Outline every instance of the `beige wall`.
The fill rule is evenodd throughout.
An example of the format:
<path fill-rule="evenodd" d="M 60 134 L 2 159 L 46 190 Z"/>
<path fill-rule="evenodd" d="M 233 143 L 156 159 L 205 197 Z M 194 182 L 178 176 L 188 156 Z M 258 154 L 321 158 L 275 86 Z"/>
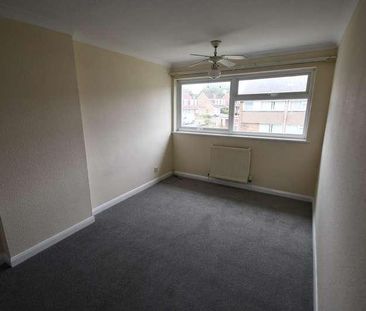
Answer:
<path fill-rule="evenodd" d="M 347 311 L 366 310 L 366 177 L 366 20 L 366 0 L 361 0 L 341 42 L 336 68 L 322 156 L 315 217 L 318 282 L 318 311 Z"/>
<path fill-rule="evenodd" d="M 1 221 L 0 219 L 0 266 L 2 263 L 2 258 L 3 260 L 2 256 L 7 253 L 5 246 L 5 236 L 3 232 Z"/>
<path fill-rule="evenodd" d="M 0 157 L 0 215 L 6 236 L 10 255 L 13 256 L 63 230 L 83 220 L 91 215 L 90 197 L 88 183 L 85 151 L 74 61 L 72 40 L 70 36 L 29 25 L 0 18 L 0 36 L 1 40 L 0 57 L 0 141 L 1 148 Z"/>
<path fill-rule="evenodd" d="M 0 217 L 0 264 L 2 264 L 2 262 L 5 258 L 3 257 L 8 257 L 9 255 L 6 240 L 5 234 L 4 232 L 2 222 Z"/>
<path fill-rule="evenodd" d="M 207 176 L 209 170 L 210 148 L 213 144 L 232 146 L 252 147 L 252 153 L 251 174 L 253 178 L 253 184 L 264 187 L 306 195 L 313 196 L 317 180 L 321 149 L 334 70 L 334 63 L 322 63 L 306 64 L 317 67 L 309 127 L 307 143 L 292 142 L 226 137 L 208 136 L 193 134 L 174 134 L 174 152 L 175 170 L 195 174 Z M 328 51 L 326 55 L 334 53 L 334 51 Z M 313 55 L 314 56 L 321 56 L 321 52 Z M 304 67 L 298 64 L 295 68 Z M 285 66 L 281 68 L 291 68 L 291 66 Z M 310 53 L 306 57 L 312 57 Z"/>
<path fill-rule="evenodd" d="M 88 169 L 92 202 L 93 207 L 100 205 L 167 172 L 172 170 L 171 117 L 171 81 L 166 68 L 128 56 L 80 43 L 75 43 L 75 50 L 81 106 L 87 154 Z M 159 173 L 154 173 L 154 167 L 159 167 Z"/>
<path fill-rule="evenodd" d="M 1 231 L 0 234 L 0 263 L 1 265 L 1 260 L 2 260 L 1 256 L 6 253 L 5 246 L 4 247 L 5 243 L 5 237 L 2 233 Z"/>

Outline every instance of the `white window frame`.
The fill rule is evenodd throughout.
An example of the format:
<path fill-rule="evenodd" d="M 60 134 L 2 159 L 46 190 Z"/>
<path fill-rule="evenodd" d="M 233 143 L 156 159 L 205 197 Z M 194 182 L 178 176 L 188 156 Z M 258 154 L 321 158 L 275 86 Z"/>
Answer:
<path fill-rule="evenodd" d="M 257 138 L 271 138 L 287 140 L 301 140 L 306 141 L 307 137 L 312 102 L 312 98 L 315 76 L 315 68 L 305 68 L 303 69 L 279 70 L 267 72 L 252 73 L 224 76 L 218 79 L 212 80 L 208 78 L 189 78 L 176 80 L 176 132 L 194 133 L 219 134 L 238 137 Z M 290 134 L 257 133 L 249 132 L 239 132 L 233 130 L 234 120 L 234 110 L 236 101 L 245 100 L 285 100 L 287 99 L 307 99 L 308 103 L 305 113 L 304 128 L 302 135 Z M 230 87 L 230 93 L 228 129 L 201 128 L 199 127 L 188 127 L 182 126 L 181 113 L 182 106 L 181 101 L 181 94 L 182 86 L 186 84 L 199 83 L 209 83 L 212 82 L 231 82 Z M 291 76 L 297 76 L 300 75 L 308 75 L 306 90 L 305 92 L 297 92 L 275 93 L 243 95 L 238 95 L 238 85 L 240 80 L 268 78 Z"/>

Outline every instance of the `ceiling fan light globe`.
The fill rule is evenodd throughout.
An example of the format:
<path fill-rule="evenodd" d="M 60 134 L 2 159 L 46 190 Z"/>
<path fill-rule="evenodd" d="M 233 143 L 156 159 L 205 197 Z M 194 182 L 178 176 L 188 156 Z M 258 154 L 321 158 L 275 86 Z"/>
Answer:
<path fill-rule="evenodd" d="M 208 74 L 211 80 L 212 78 L 213 80 L 219 78 L 221 76 L 221 72 L 219 68 L 217 67 L 213 68 L 211 68 L 208 73 Z"/>

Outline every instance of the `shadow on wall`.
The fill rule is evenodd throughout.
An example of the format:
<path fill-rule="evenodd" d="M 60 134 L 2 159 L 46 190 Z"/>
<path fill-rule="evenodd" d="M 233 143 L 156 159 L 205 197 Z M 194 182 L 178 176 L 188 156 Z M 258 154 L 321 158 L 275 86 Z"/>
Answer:
<path fill-rule="evenodd" d="M 9 257 L 9 253 L 7 245 L 7 243 L 1 219 L 1 216 L 0 218 L 0 265 L 7 261 L 7 260 Z"/>
<path fill-rule="evenodd" d="M 173 151 L 173 136 L 171 133 L 167 141 L 163 151 L 162 154 L 161 158 L 160 163 L 158 163 L 159 170 L 158 175 L 162 175 L 169 172 L 174 170 L 174 165 L 172 157 Z"/>

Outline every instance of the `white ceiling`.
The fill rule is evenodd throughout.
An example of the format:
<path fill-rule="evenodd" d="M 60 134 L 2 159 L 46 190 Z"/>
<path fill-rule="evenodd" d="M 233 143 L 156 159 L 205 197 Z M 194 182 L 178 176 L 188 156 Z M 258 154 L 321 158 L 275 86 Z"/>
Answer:
<path fill-rule="evenodd" d="M 212 49 L 208 41 L 219 38 L 223 43 L 219 51 L 226 54 L 239 53 L 254 55 L 268 53 L 315 49 L 333 47 L 339 42 L 358 0 L 188 0 L 15 0 L 0 0 L 0 15 L 71 34 L 77 40 L 158 63 L 177 66 L 183 62 L 198 60 L 189 53 L 211 53 Z"/>

